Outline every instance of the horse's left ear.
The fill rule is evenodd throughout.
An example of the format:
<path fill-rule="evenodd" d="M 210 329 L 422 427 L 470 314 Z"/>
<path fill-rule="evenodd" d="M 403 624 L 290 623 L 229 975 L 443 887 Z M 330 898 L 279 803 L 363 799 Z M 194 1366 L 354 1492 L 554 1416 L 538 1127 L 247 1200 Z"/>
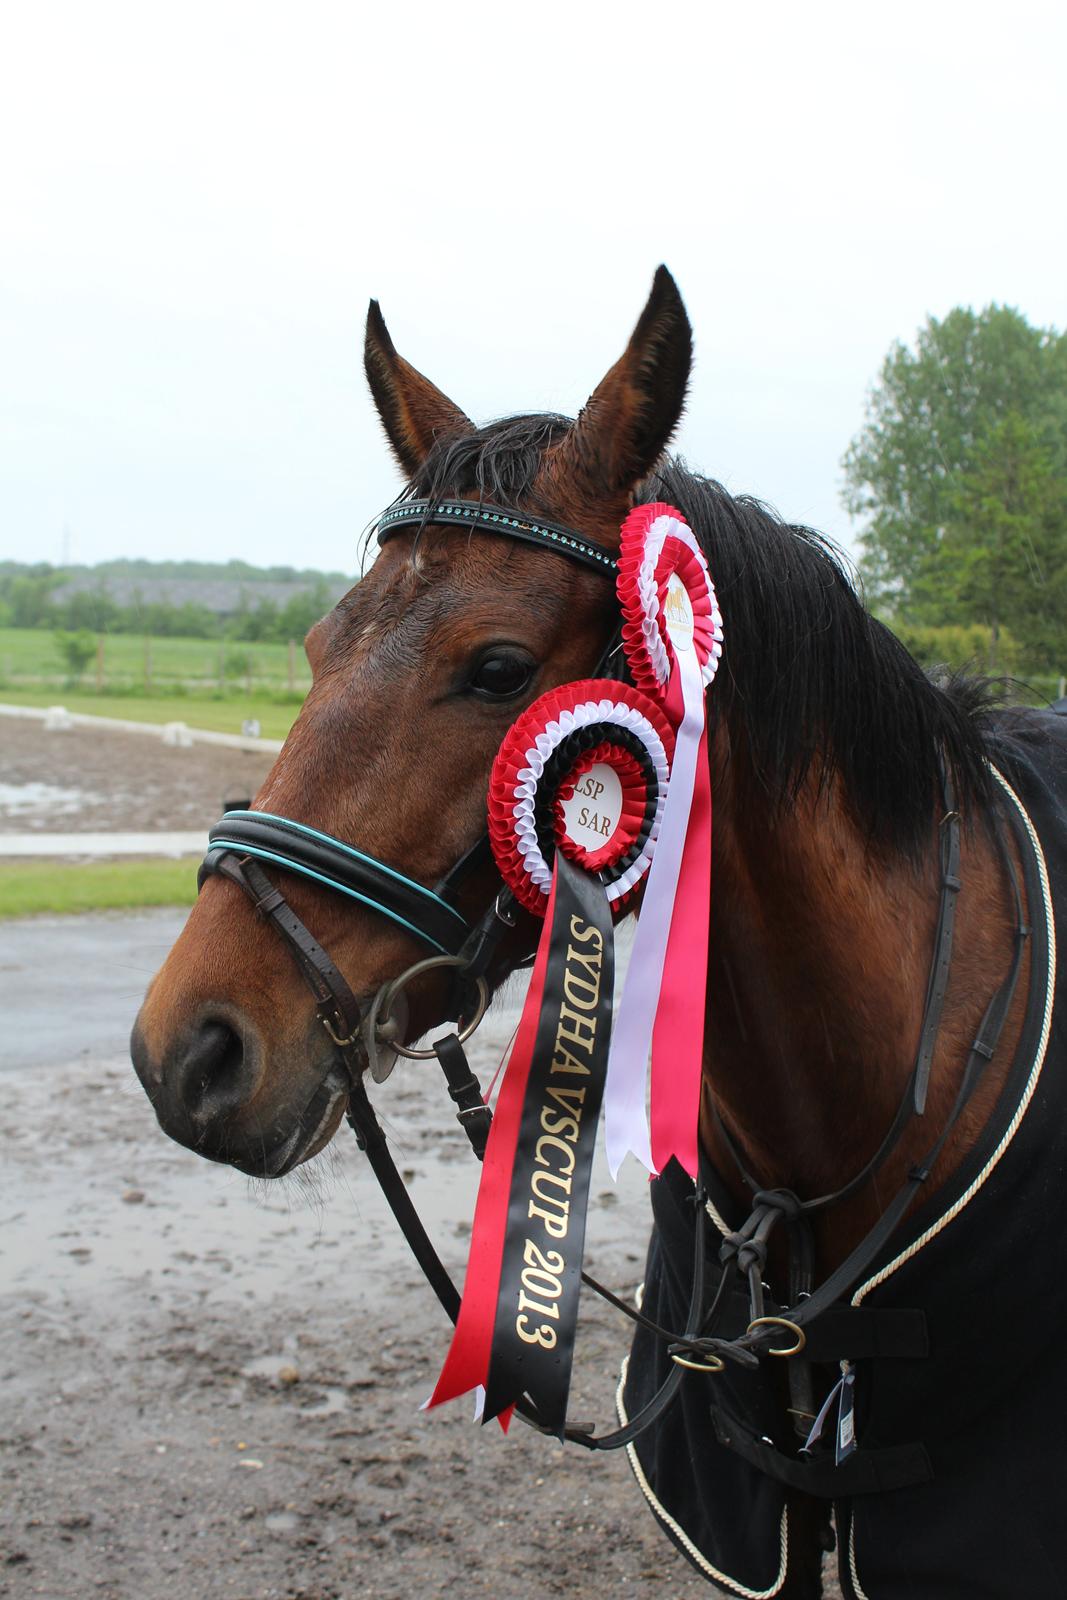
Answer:
<path fill-rule="evenodd" d="M 692 333 L 682 299 L 670 272 L 661 264 L 655 275 L 649 299 L 621 359 L 613 366 L 587 402 L 573 428 L 556 448 L 552 474 L 583 494 L 599 500 L 616 500 L 625 496 L 648 474 L 663 452 L 682 414 L 692 359 Z"/>
<path fill-rule="evenodd" d="M 473 432 L 474 424 L 449 398 L 396 351 L 376 300 L 370 300 L 367 319 L 364 357 L 365 371 L 384 430 L 401 468 L 411 478 L 421 467 L 434 443 L 443 438 Z"/>

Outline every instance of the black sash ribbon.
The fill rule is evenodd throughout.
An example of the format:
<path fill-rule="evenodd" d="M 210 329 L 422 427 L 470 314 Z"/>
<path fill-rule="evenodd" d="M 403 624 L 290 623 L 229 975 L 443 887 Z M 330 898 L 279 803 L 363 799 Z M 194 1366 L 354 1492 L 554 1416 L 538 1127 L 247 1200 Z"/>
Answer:
<path fill-rule="evenodd" d="M 484 1420 L 493 1419 L 525 1393 L 547 1427 L 562 1440 L 573 1357 L 590 1179 L 610 1043 L 614 973 L 612 914 L 600 878 L 582 871 L 557 849 L 555 860 L 556 893 L 542 1000 L 515 1151 L 497 1303 L 486 1385 Z"/>

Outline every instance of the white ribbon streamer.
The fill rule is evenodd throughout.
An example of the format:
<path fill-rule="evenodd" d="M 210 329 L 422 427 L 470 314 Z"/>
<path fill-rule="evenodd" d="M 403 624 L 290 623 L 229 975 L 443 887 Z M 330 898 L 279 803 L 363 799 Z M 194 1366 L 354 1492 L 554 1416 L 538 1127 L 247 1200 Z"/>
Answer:
<path fill-rule="evenodd" d="M 697 758 L 705 720 L 703 675 L 694 649 L 675 648 L 683 702 L 683 718 L 677 734 L 675 752 L 658 839 L 646 885 L 624 989 L 613 1028 L 605 1091 L 605 1149 L 611 1176 L 616 1179 L 623 1160 L 629 1151 L 654 1175 L 647 1107 L 647 1074 L 653 1032 L 695 782 Z"/>

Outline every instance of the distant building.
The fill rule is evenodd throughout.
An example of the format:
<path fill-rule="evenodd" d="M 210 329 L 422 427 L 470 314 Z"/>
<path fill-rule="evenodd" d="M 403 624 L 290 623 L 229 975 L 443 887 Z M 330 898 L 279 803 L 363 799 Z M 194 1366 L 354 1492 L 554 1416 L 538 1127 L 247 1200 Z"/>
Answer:
<path fill-rule="evenodd" d="M 290 600 L 323 584 L 332 605 L 346 593 L 356 580 L 333 577 L 298 579 L 287 582 L 252 579 L 208 579 L 104 575 L 88 568 L 83 571 L 75 571 L 53 591 L 53 602 L 61 606 L 77 594 L 105 592 L 119 606 L 164 604 L 177 607 L 189 604 L 201 605 L 225 620 L 244 610 L 253 611 L 266 601 L 281 609 Z"/>

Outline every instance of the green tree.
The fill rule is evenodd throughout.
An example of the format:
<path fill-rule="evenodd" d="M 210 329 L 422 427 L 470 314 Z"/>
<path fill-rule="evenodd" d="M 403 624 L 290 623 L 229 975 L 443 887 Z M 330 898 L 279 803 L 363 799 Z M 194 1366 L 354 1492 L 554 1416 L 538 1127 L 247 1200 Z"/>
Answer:
<path fill-rule="evenodd" d="M 854 516 L 863 518 L 861 571 L 873 599 L 896 621 L 927 626 L 983 624 L 991 629 L 991 652 L 996 662 L 998 633 L 1007 625 L 1034 664 L 1062 663 L 1067 654 L 1067 334 L 1032 327 L 1012 308 L 990 306 L 980 313 L 959 307 L 941 321 L 931 318 L 919 332 L 914 351 L 899 343 L 891 349 L 869 396 L 865 423 L 844 457 L 845 503 Z"/>
<path fill-rule="evenodd" d="M 1028 667 L 1054 668 L 1067 658 L 1067 476 L 1057 472 L 1053 454 L 1034 425 L 1012 412 L 994 425 L 975 449 L 972 468 L 960 474 L 954 497 L 955 514 L 947 524 L 936 560 L 930 564 L 934 603 L 944 615 L 985 624 L 990 630 L 989 666 L 996 671 L 1006 666 L 1000 642 L 1006 619 L 1023 645 Z"/>
<path fill-rule="evenodd" d="M 53 608 L 66 630 L 75 632 L 86 629 L 96 633 L 102 633 L 114 630 L 121 620 L 121 609 L 104 588 L 101 582 L 93 589 L 76 592 L 61 604 L 54 604 Z"/>
<path fill-rule="evenodd" d="M 8 604 L 12 627 L 44 627 L 52 620 L 52 591 L 62 579 L 63 574 L 45 565 L 17 569 L 3 584 L 3 597 Z"/>
<path fill-rule="evenodd" d="M 254 609 L 248 609 L 245 605 L 240 608 L 231 627 L 231 636 L 236 639 L 254 642 L 268 641 L 277 638 L 278 621 L 278 606 L 269 599 L 262 599 Z"/>
<path fill-rule="evenodd" d="M 330 610 L 333 603 L 329 586 L 325 579 L 321 577 L 307 589 L 291 597 L 278 614 L 276 636 L 279 640 L 302 639 L 312 626 Z"/>
<path fill-rule="evenodd" d="M 83 629 L 75 632 L 56 630 L 53 636 L 55 644 L 68 669 L 67 687 L 73 687 L 84 672 L 97 652 L 97 639 L 87 630 Z"/>

